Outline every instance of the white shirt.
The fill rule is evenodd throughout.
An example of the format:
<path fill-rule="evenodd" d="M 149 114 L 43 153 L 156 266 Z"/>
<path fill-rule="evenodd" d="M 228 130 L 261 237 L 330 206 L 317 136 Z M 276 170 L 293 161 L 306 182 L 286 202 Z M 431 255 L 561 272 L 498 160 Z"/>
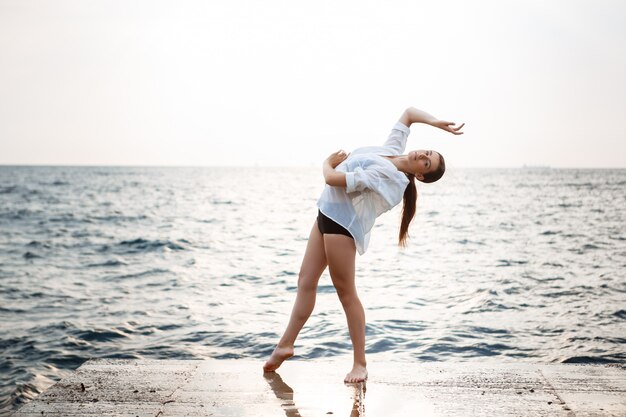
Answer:
<path fill-rule="evenodd" d="M 394 207 L 402 201 L 404 192 L 409 181 L 405 174 L 397 169 L 393 163 L 382 156 L 395 156 L 400 155 L 404 152 L 410 129 L 399 121 L 394 126 L 387 140 L 383 146 L 372 146 L 359 148 L 350 153 L 347 159 L 334 168 L 338 171 L 346 173 L 346 188 L 326 185 L 317 203 L 319 209 L 323 214 L 348 230 L 353 237 L 359 254 L 362 255 L 367 249 L 370 238 L 370 232 L 378 216 Z"/>

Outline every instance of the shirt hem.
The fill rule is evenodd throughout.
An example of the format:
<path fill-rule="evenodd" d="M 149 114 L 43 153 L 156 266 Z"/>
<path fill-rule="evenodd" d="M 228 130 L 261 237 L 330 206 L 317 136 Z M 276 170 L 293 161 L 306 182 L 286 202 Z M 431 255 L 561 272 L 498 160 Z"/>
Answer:
<path fill-rule="evenodd" d="M 329 216 L 319 207 L 319 203 L 318 205 L 318 209 L 322 214 L 330 219 L 341 226 L 349 232 L 352 238 L 355 242 L 355 247 L 356 245 L 356 240 L 354 236 L 350 230 L 345 226 L 330 216 Z"/>

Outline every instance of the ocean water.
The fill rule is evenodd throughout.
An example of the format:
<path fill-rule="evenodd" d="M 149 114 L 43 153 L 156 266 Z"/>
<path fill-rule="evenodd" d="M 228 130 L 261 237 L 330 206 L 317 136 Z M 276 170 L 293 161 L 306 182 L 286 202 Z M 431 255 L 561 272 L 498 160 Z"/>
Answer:
<path fill-rule="evenodd" d="M 298 270 L 316 213 L 315 203 L 324 185 L 319 168 L 118 168 L 86 167 L 0 167 L 0 414 L 6 415 L 91 358 L 259 358 L 259 368 L 272 350 L 287 321 L 295 295 Z M 626 170 L 504 169 L 451 169 L 440 183 L 419 186 L 418 211 L 412 226 L 409 246 L 402 250 L 395 245 L 400 214 L 399 207 L 379 218 L 367 254 L 357 258 L 357 285 L 366 310 L 368 361 L 481 361 L 623 363 L 626 359 Z M 351 348 L 343 313 L 327 272 L 320 279 L 316 308 L 296 344 L 297 360 L 344 355 L 349 369 Z"/>

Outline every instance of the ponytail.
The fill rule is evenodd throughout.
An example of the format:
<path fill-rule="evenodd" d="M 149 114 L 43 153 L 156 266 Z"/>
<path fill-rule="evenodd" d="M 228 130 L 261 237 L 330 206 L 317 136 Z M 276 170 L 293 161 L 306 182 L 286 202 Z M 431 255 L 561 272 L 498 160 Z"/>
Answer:
<path fill-rule="evenodd" d="M 409 183 L 406 188 L 403 197 L 403 203 L 402 216 L 399 234 L 399 246 L 404 247 L 406 246 L 406 241 L 408 238 L 408 229 L 416 211 L 417 190 L 415 184 L 415 176 L 412 174 L 405 174 L 409 180 Z"/>
<path fill-rule="evenodd" d="M 405 174 L 410 181 L 405 190 L 403 198 L 403 203 L 402 216 L 399 234 L 399 246 L 404 247 L 406 246 L 406 241 L 408 238 L 408 229 L 416 211 L 417 190 L 415 184 L 415 175 L 411 174 Z M 430 183 L 437 181 L 442 177 L 446 169 L 444 157 L 439 153 L 439 163 L 436 171 L 424 174 L 421 182 Z"/>

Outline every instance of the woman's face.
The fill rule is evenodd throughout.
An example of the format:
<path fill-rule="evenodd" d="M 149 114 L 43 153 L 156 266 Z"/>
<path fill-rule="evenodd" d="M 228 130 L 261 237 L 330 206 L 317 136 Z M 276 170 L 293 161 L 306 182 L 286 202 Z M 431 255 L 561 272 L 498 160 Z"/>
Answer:
<path fill-rule="evenodd" d="M 423 179 L 423 175 L 435 171 L 439 168 L 440 155 L 435 151 L 429 150 L 416 150 L 408 152 L 408 157 L 409 167 L 418 179 Z"/>

